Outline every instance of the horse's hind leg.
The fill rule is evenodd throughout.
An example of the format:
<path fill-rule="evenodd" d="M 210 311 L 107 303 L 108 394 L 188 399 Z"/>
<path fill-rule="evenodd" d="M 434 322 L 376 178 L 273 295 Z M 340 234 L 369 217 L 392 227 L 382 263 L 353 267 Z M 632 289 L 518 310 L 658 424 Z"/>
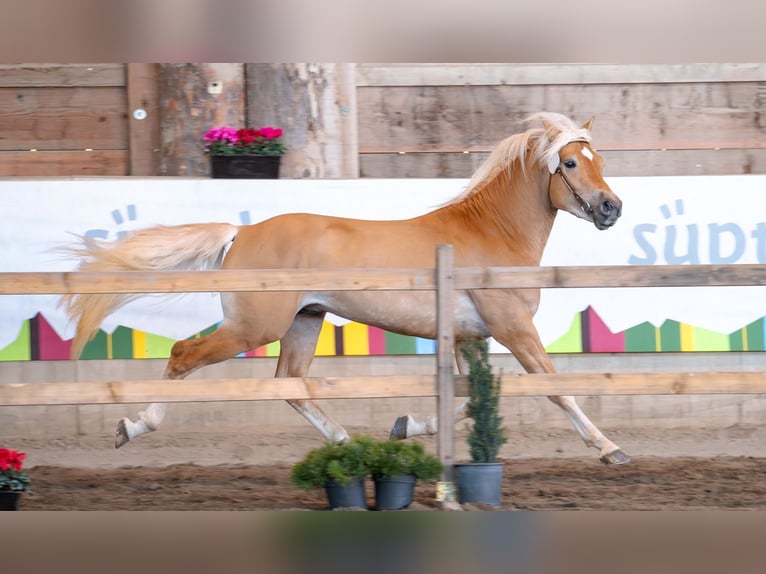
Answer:
<path fill-rule="evenodd" d="M 298 313 L 288 331 L 281 339 L 281 346 L 279 359 L 275 377 L 305 377 L 313 360 L 317 341 L 325 316 L 324 312 L 303 311 Z M 310 400 L 287 400 L 289 404 L 309 421 L 328 441 L 337 442 L 345 442 L 349 437 L 347 431 L 323 411 L 320 407 Z"/>
<path fill-rule="evenodd" d="M 180 379 L 201 367 L 226 360 L 261 344 L 244 337 L 235 329 L 230 328 L 225 323 L 212 333 L 201 338 L 177 341 L 171 351 L 171 355 L 162 378 L 167 379 Z M 165 417 L 167 403 L 151 403 L 146 409 L 138 413 L 138 419 L 134 421 L 123 417 L 118 423 L 115 439 L 115 447 L 118 448 L 141 435 L 158 429 Z"/>
<path fill-rule="evenodd" d="M 397 418 L 392 427 L 389 436 L 392 439 L 404 439 L 424 435 L 432 435 L 438 433 L 438 420 L 437 416 L 426 416 L 421 423 L 417 421 L 412 415 L 404 415 Z M 465 359 L 462 354 L 459 342 L 455 347 L 455 359 L 457 364 L 458 372 L 462 375 L 468 373 L 468 366 Z M 454 422 L 457 423 L 468 418 L 467 410 L 469 399 L 466 399 L 463 403 L 456 408 L 454 412 Z"/>

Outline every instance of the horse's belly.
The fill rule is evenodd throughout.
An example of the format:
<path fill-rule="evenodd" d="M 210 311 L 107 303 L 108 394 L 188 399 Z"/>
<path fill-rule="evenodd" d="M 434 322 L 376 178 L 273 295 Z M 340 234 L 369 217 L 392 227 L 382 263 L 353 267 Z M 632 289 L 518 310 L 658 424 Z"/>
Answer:
<path fill-rule="evenodd" d="M 304 306 L 314 306 L 352 321 L 374 326 L 396 333 L 427 338 L 436 338 L 436 301 L 434 292 L 317 292 L 306 295 Z M 489 332 L 471 299 L 465 292 L 455 292 L 453 303 L 454 317 L 453 315 L 455 337 L 489 337 Z"/>

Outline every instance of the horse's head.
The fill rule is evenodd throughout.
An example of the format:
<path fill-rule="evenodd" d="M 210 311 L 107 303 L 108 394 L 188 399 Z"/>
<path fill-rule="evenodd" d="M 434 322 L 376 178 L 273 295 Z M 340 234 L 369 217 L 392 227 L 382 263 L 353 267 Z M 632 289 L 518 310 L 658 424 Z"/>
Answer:
<path fill-rule="evenodd" d="M 621 214 L 622 202 L 612 191 L 602 176 L 603 159 L 590 145 L 590 128 L 592 119 L 578 130 L 564 129 L 542 118 L 549 145 L 547 152 L 543 157 L 549 172 L 548 194 L 551 203 L 554 207 L 591 222 L 600 230 L 606 229 L 614 225 Z"/>

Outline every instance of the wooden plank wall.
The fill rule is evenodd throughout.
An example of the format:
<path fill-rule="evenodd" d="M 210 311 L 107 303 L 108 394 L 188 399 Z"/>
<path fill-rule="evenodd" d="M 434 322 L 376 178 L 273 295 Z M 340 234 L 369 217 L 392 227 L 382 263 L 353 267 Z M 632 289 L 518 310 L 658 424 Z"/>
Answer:
<path fill-rule="evenodd" d="M 708 175 L 766 172 L 766 64 L 610 65 L 434 64 L 357 64 L 360 170 L 361 177 L 469 177 L 498 141 L 525 128 L 522 119 L 537 111 L 558 111 L 583 122 L 594 115 L 593 141 L 606 160 L 606 176 Z"/>
<path fill-rule="evenodd" d="M 594 144 L 606 158 L 606 176 L 699 175 L 766 173 L 766 64 L 601 65 L 447 64 L 356 64 L 359 169 L 361 177 L 469 177 L 499 140 L 524 128 L 522 119 L 538 110 L 559 111 L 583 121 L 594 115 Z M 17 64 L 0 66 L 0 176 L 153 175 L 160 173 L 158 166 L 160 142 L 158 64 Z M 135 120 L 131 111 L 140 108 L 148 113 L 147 119 Z"/>
<path fill-rule="evenodd" d="M 128 109 L 125 64 L 18 64 L 0 66 L 0 176 L 32 176 L 125 175 L 129 173 L 129 146 Z"/>

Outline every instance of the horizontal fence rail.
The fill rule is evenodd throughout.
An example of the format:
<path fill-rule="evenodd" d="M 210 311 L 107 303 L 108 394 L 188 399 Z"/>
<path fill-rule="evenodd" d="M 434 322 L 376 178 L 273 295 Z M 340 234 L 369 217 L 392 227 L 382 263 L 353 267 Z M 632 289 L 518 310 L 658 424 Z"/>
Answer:
<path fill-rule="evenodd" d="M 46 405 L 111 404 L 161 402 L 175 403 L 186 402 L 248 401 L 300 399 L 355 399 L 435 397 L 436 375 L 387 375 L 379 376 L 232 379 L 208 379 L 26 383 L 0 383 L 0 405 L 13 406 Z M 528 397 L 545 395 L 604 396 L 638 395 L 733 394 L 766 394 L 766 372 L 686 372 L 670 373 L 646 372 L 642 373 L 572 373 L 499 375 L 502 383 L 501 395 L 507 397 Z M 455 375 L 455 396 L 468 397 L 467 376 Z"/>
<path fill-rule="evenodd" d="M 223 291 L 289 291 L 436 290 L 436 269 L 356 269 L 272 269 L 252 270 L 80 272 L 0 272 L 0 295 L 69 294 L 218 292 Z M 454 268 L 454 289 L 546 288 L 673 287 L 734 286 L 766 286 L 766 264 L 739 264 L 735 265 L 680 265 L 520 267 Z"/>

